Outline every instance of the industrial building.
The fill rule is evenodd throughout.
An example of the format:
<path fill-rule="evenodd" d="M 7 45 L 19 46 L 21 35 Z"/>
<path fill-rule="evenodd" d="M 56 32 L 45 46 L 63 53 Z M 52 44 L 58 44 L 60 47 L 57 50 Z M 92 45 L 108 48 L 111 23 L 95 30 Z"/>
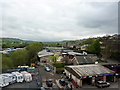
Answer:
<path fill-rule="evenodd" d="M 65 69 L 66 76 L 73 80 L 74 83 L 76 87 L 79 86 L 77 87 L 82 87 L 83 84 L 86 83 L 93 85 L 95 84 L 95 82 L 100 80 L 107 81 L 110 79 L 112 79 L 114 82 L 116 78 L 115 73 L 115 72 L 101 65 L 91 64 L 87 65 L 78 65 L 70 66 L 66 66 Z"/>

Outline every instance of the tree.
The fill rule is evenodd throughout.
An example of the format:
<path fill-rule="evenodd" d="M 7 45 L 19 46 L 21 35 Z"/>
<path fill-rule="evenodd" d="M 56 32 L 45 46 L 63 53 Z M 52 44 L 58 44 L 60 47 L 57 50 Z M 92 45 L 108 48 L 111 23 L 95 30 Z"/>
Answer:
<path fill-rule="evenodd" d="M 100 55 L 100 50 L 101 52 L 100 46 L 100 42 L 99 44 L 100 39 L 96 39 L 93 43 L 88 46 L 88 52 L 93 53 L 99 55 Z"/>
<path fill-rule="evenodd" d="M 7 56 L 3 54 L 2 57 L 2 69 L 3 71 L 7 69 L 12 68 L 14 66 L 13 63 L 12 59 Z"/>
<path fill-rule="evenodd" d="M 21 65 L 27 64 L 27 63 L 29 60 L 29 56 L 27 51 L 23 49 L 24 50 L 18 50 L 14 52 L 11 53 L 10 57 L 13 61 L 13 63 L 15 67 Z"/>
<path fill-rule="evenodd" d="M 53 64 L 55 64 L 56 63 L 58 58 L 59 58 L 59 55 L 54 55 L 56 56 L 50 56 L 50 58 Z"/>
<path fill-rule="evenodd" d="M 31 62 L 35 62 L 37 60 L 37 56 L 38 52 L 42 50 L 43 48 L 43 44 L 39 42 L 36 42 L 32 43 L 26 47 L 27 53 L 28 51 L 29 59 L 28 63 L 30 64 Z"/>

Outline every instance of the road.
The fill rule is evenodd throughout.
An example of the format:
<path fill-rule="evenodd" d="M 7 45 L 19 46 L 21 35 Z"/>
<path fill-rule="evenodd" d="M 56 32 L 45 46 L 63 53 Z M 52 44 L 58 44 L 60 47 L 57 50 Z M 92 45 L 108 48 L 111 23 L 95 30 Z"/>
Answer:
<path fill-rule="evenodd" d="M 46 84 L 46 80 L 51 79 L 52 79 L 53 83 L 53 88 L 57 89 L 58 88 L 56 83 L 56 79 L 60 78 L 60 75 L 55 74 L 51 71 L 52 72 L 48 72 L 44 70 L 44 67 L 40 66 L 39 67 L 40 75 L 42 79 L 42 85 L 43 87 L 47 87 L 48 88 Z"/>

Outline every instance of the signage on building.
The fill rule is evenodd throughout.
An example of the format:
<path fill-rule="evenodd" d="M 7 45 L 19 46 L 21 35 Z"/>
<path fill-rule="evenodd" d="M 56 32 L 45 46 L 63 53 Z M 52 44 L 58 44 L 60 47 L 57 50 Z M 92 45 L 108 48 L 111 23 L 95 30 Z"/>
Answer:
<path fill-rule="evenodd" d="M 82 77 L 85 78 L 87 78 L 87 76 Z"/>

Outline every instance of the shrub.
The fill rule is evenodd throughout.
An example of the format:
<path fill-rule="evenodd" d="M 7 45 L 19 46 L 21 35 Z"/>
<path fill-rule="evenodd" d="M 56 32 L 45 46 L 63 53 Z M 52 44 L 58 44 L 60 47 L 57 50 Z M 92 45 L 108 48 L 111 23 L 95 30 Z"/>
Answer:
<path fill-rule="evenodd" d="M 57 63 L 53 64 L 54 67 L 59 68 L 63 68 L 64 66 L 64 64 L 62 63 Z"/>

